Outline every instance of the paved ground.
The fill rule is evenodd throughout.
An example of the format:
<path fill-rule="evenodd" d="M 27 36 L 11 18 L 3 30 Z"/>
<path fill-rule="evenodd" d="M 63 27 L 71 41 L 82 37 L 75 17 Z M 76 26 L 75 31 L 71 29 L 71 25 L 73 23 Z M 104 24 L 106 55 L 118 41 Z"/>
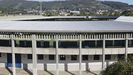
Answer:
<path fill-rule="evenodd" d="M 59 71 L 59 75 L 79 75 L 79 71 Z M 48 71 L 38 70 L 38 75 L 55 75 L 56 73 L 56 71 Z M 0 68 L 0 75 L 11 75 L 10 71 L 13 71 L 11 69 L 7 70 L 6 68 Z M 26 71 L 22 69 L 16 69 L 16 75 L 29 75 L 31 74 Z M 100 72 L 94 72 L 82 71 L 82 75 L 99 75 Z"/>
<path fill-rule="evenodd" d="M 99 75 L 100 72 L 92 72 L 86 71 L 82 71 L 82 75 Z M 74 74 L 72 75 L 79 75 L 79 74 L 78 70 L 77 72 L 72 72 L 72 74 L 70 75 Z"/>
<path fill-rule="evenodd" d="M 79 75 L 79 72 L 77 71 L 59 71 L 59 75 Z M 46 71 L 38 70 L 38 75 L 55 75 L 57 73 L 54 71 Z M 82 71 L 82 75 L 99 75 L 100 72 L 94 72 Z"/>
<path fill-rule="evenodd" d="M 16 69 L 16 75 L 30 75 L 28 72 L 22 69 Z"/>
<path fill-rule="evenodd" d="M 17 69 L 16 70 L 16 75 L 30 75 L 30 73 L 29 73 L 23 69 L 19 69 L 21 68 Z M 12 69 L 10 67 L 9 70 L 10 71 L 12 72 Z M 10 72 L 10 74 L 11 74 L 11 73 Z"/>
<path fill-rule="evenodd" d="M 10 75 L 10 72 L 5 68 L 0 68 L 0 75 Z"/>

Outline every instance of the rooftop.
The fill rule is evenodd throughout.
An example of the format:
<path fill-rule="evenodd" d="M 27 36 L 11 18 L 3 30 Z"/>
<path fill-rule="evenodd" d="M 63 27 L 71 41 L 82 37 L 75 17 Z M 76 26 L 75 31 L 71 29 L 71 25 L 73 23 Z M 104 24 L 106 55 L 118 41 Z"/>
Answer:
<path fill-rule="evenodd" d="M 3 32 L 133 32 L 133 22 L 128 22 L 112 21 L 0 21 L 0 31 Z"/>
<path fill-rule="evenodd" d="M 133 16 L 120 16 L 120 17 L 115 20 L 115 21 L 119 21 L 128 22 L 133 22 Z"/>
<path fill-rule="evenodd" d="M 34 15 L 18 15 L 12 16 L 14 15 L 10 15 L 8 16 L 1 16 L 0 19 L 2 21 L 17 21 L 15 20 L 19 21 L 17 20 L 21 21 L 19 20 L 24 21 L 30 21 L 34 20 L 35 21 L 39 20 L 46 21 L 50 20 L 50 21 L 54 20 L 52 21 L 58 20 L 56 21 L 65 20 L 69 20 L 74 19 L 72 20 L 83 19 L 81 20 L 90 19 L 115 19 L 118 17 L 116 16 L 48 16 Z"/>

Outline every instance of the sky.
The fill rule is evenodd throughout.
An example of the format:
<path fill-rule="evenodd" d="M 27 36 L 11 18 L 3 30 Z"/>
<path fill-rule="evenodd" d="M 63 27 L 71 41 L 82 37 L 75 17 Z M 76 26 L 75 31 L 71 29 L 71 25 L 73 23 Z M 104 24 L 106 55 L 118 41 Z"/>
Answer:
<path fill-rule="evenodd" d="M 103 1 L 117 1 L 126 3 L 131 4 L 133 5 L 133 0 L 100 0 Z M 61 1 L 59 0 L 32 0 L 35 1 Z"/>

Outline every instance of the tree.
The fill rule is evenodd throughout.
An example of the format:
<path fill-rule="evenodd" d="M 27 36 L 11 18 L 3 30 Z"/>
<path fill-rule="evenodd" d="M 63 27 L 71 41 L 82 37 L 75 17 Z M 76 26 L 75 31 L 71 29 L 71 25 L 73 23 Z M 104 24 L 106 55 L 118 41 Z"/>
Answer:
<path fill-rule="evenodd" d="M 133 58 L 131 55 L 131 59 L 129 56 L 128 62 L 123 61 L 119 61 L 115 63 L 112 64 L 105 69 L 101 74 L 104 75 L 133 75 L 133 62 L 132 58 Z"/>
<path fill-rule="evenodd" d="M 123 16 L 133 16 L 133 11 L 131 11 L 127 10 L 129 11 L 124 11 L 120 14 Z"/>

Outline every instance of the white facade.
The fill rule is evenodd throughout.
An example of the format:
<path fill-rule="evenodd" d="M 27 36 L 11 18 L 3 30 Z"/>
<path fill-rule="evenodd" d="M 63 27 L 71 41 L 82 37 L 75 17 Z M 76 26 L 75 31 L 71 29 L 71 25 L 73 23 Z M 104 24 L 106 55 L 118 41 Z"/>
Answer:
<path fill-rule="evenodd" d="M 89 56 L 89 60 L 86 60 L 82 61 L 82 69 L 80 70 L 84 71 L 88 70 L 95 71 L 100 71 L 102 68 L 102 61 L 101 63 L 102 59 L 102 56 L 100 56 L 100 60 L 94 60 L 93 57 L 95 56 L 91 55 Z M 66 59 L 65 61 L 60 61 L 59 64 L 59 70 L 62 71 L 68 70 L 69 71 L 78 71 L 79 69 L 79 62 L 78 64 L 79 57 L 77 57 L 77 60 L 71 60 L 71 56 L 69 54 L 68 56 L 67 54 Z M 38 70 L 44 70 L 55 71 L 56 69 L 56 65 L 55 60 L 50 60 L 48 59 L 48 55 L 44 55 L 44 59 L 42 60 L 38 60 L 37 67 Z M 26 54 L 22 54 L 21 57 L 21 66 L 22 70 L 24 68 L 28 68 L 28 69 L 32 71 L 33 63 L 32 64 L 32 59 L 27 59 L 27 55 Z M 5 67 L 7 62 L 7 55 L 4 53 L 0 54 L 3 56 L 1 56 L 0 65 L 1 63 L 0 67 Z M 112 57 L 111 60 L 107 60 L 105 63 L 105 66 L 110 64 L 116 61 L 117 61 L 117 55 L 112 55 L 114 56 L 110 56 Z M 27 64 L 27 67 L 26 66 Z"/>
<path fill-rule="evenodd" d="M 130 42 L 131 42 L 133 35 L 132 37 L 132 33 L 128 33 L 116 34 L 117 33 L 111 34 L 106 34 L 102 33 L 98 35 L 96 34 L 91 35 L 89 34 L 84 34 L 76 35 L 78 34 L 72 35 L 51 35 L 44 35 L 46 34 L 39 35 L 35 34 L 27 35 L 20 35 L 18 38 L 18 34 L 12 35 L 1 35 L 1 40 L 10 40 L 10 36 L 12 40 L 10 41 L 14 41 L 12 45 L 10 47 L 0 46 L 1 59 L 0 62 L 1 63 L 0 67 L 10 67 L 12 66 L 7 66 L 8 61 L 8 57 L 6 56 L 10 53 L 11 54 L 15 54 L 14 57 L 18 54 L 21 56 L 21 63 L 20 62 L 19 65 L 21 64 L 21 66 L 22 67 L 15 67 L 17 68 L 21 68 L 30 70 L 33 74 L 37 73 L 37 70 L 44 70 L 57 71 L 57 75 L 58 73 L 58 71 L 66 71 L 64 70 L 73 71 L 88 71 L 86 70 L 93 71 L 100 71 L 104 69 L 110 64 L 117 62 L 118 58 L 118 55 L 125 55 L 125 61 L 127 58 L 126 56 L 129 54 L 133 54 L 133 47 L 129 47 L 127 43 Z M 116 47 L 106 48 L 106 44 L 108 41 L 109 40 L 115 40 L 119 41 L 121 40 L 125 41 L 125 46 L 123 47 Z M 50 48 L 40 48 L 37 46 L 37 42 L 37 41 L 54 41 L 56 42 L 56 47 L 54 48 L 48 47 Z M 78 46 L 80 47 L 78 48 L 60 48 L 60 44 L 59 43 L 60 41 L 77 42 L 81 42 L 76 44 L 82 44 Z M 103 45 L 99 48 L 89 48 L 85 46 L 87 48 L 83 48 L 83 42 L 86 41 L 102 41 L 99 43 Z M 31 41 L 32 46 L 30 47 L 16 46 L 16 44 L 18 40 L 21 41 Z M 65 59 L 66 60 L 60 60 L 60 55 L 62 55 L 66 56 Z M 76 55 L 77 57 L 77 59 L 73 60 L 71 59 L 71 55 Z M 54 60 L 49 60 L 49 55 L 54 55 Z M 28 55 L 31 54 L 35 57 L 33 57 L 30 59 L 28 59 Z M 43 58 L 39 59 L 38 60 L 37 56 L 42 54 Z M 88 56 L 86 60 L 83 60 L 83 55 L 87 55 Z M 105 59 L 105 55 L 110 55 L 109 59 L 107 60 Z M 13 59 L 13 57 L 12 56 L 12 61 L 16 62 L 19 59 Z M 54 40 L 51 40 L 51 36 L 53 36 L 52 39 Z M 34 51 L 32 50 L 35 50 L 35 54 L 33 54 Z M 95 59 L 96 54 L 98 57 Z M 18 63 L 14 63 L 14 65 L 18 64 Z M 58 41 L 56 41 L 57 39 L 58 37 Z M 15 68 L 14 66 L 14 70 L 15 72 Z M 104 38 L 102 37 L 103 35 L 104 37 Z M 128 41 L 128 42 L 126 41 L 127 39 Z M 24 44 L 23 42 L 22 46 Z M 35 44 L 36 44 L 36 45 L 32 45 Z M 84 44 L 87 45 L 89 44 Z M 57 57 L 58 54 L 58 59 Z M 128 35 L 128 39 L 127 37 Z M 109 37 L 110 36 L 112 37 Z"/>
<path fill-rule="evenodd" d="M 72 23 L 73 24 L 78 24 L 78 27 L 73 30 L 72 30 L 75 25 L 71 26 L 62 26 L 62 25 L 63 24 L 67 25 L 68 24 L 70 25 L 71 23 L 67 22 L 63 22 L 63 23 L 58 22 L 57 24 L 61 24 L 59 25 L 55 25 L 56 27 L 51 27 L 54 29 L 58 28 L 56 29 L 58 30 L 47 29 L 47 27 L 43 26 L 46 29 L 39 27 L 36 29 L 37 25 L 36 25 L 32 27 L 33 22 L 23 22 L 12 22 L 16 24 L 15 25 L 11 24 L 11 29 L 6 26 L 4 26 L 0 25 L 0 27 L 4 27 L 3 30 L 0 30 L 0 63 L 0 67 L 12 67 L 13 75 L 16 75 L 16 68 L 18 68 L 27 69 L 33 73 L 33 75 L 37 75 L 38 70 L 47 70 L 56 71 L 56 75 L 59 75 L 59 71 L 66 71 L 64 70 L 71 71 L 79 71 L 79 75 L 82 75 L 82 71 L 99 71 L 103 70 L 109 65 L 113 63 L 118 61 L 121 58 L 125 59 L 125 61 L 127 61 L 128 55 L 133 55 L 133 29 L 129 27 L 133 27 L 131 22 L 130 24 L 129 22 L 127 26 L 123 25 L 128 23 L 124 23 L 122 26 L 125 26 L 125 30 L 124 27 L 118 27 L 122 25 L 120 25 L 115 28 L 111 25 L 109 25 L 110 27 L 106 26 L 107 29 L 103 29 L 104 27 L 99 28 L 97 24 L 100 23 L 104 23 L 102 22 L 94 23 L 90 22 L 96 26 L 94 26 L 88 25 L 89 22 L 85 23 L 76 22 Z M 29 25 L 26 30 L 25 28 L 27 27 L 22 27 L 22 28 L 18 25 L 16 25 L 20 23 Z M 48 23 L 42 23 L 43 24 L 51 24 L 51 26 L 55 26 L 52 24 L 55 24 L 54 22 L 50 23 L 46 22 Z M 34 23 L 40 25 L 38 26 L 42 26 L 41 23 Z M 27 32 L 31 30 L 30 29 L 29 27 L 33 28 L 31 32 Z M 10 22 L 5 24 L 6 25 L 12 23 L 11 20 Z M 83 28 L 80 24 L 85 24 Z M 118 24 L 119 22 L 118 23 L 114 22 L 113 24 Z M 4 25 L 4 22 L 0 23 Z M 118 32 L 117 28 L 120 28 Z M 16 26 L 17 29 L 13 28 Z M 49 55 L 54 55 L 53 57 Z M 57 26 L 61 26 L 63 27 L 59 27 Z M 100 24 L 103 26 L 105 25 Z M 67 29 L 64 28 L 66 27 L 67 27 Z M 65 30 L 64 30 L 62 28 L 66 29 Z M 54 60 L 49 60 L 52 59 Z"/>

